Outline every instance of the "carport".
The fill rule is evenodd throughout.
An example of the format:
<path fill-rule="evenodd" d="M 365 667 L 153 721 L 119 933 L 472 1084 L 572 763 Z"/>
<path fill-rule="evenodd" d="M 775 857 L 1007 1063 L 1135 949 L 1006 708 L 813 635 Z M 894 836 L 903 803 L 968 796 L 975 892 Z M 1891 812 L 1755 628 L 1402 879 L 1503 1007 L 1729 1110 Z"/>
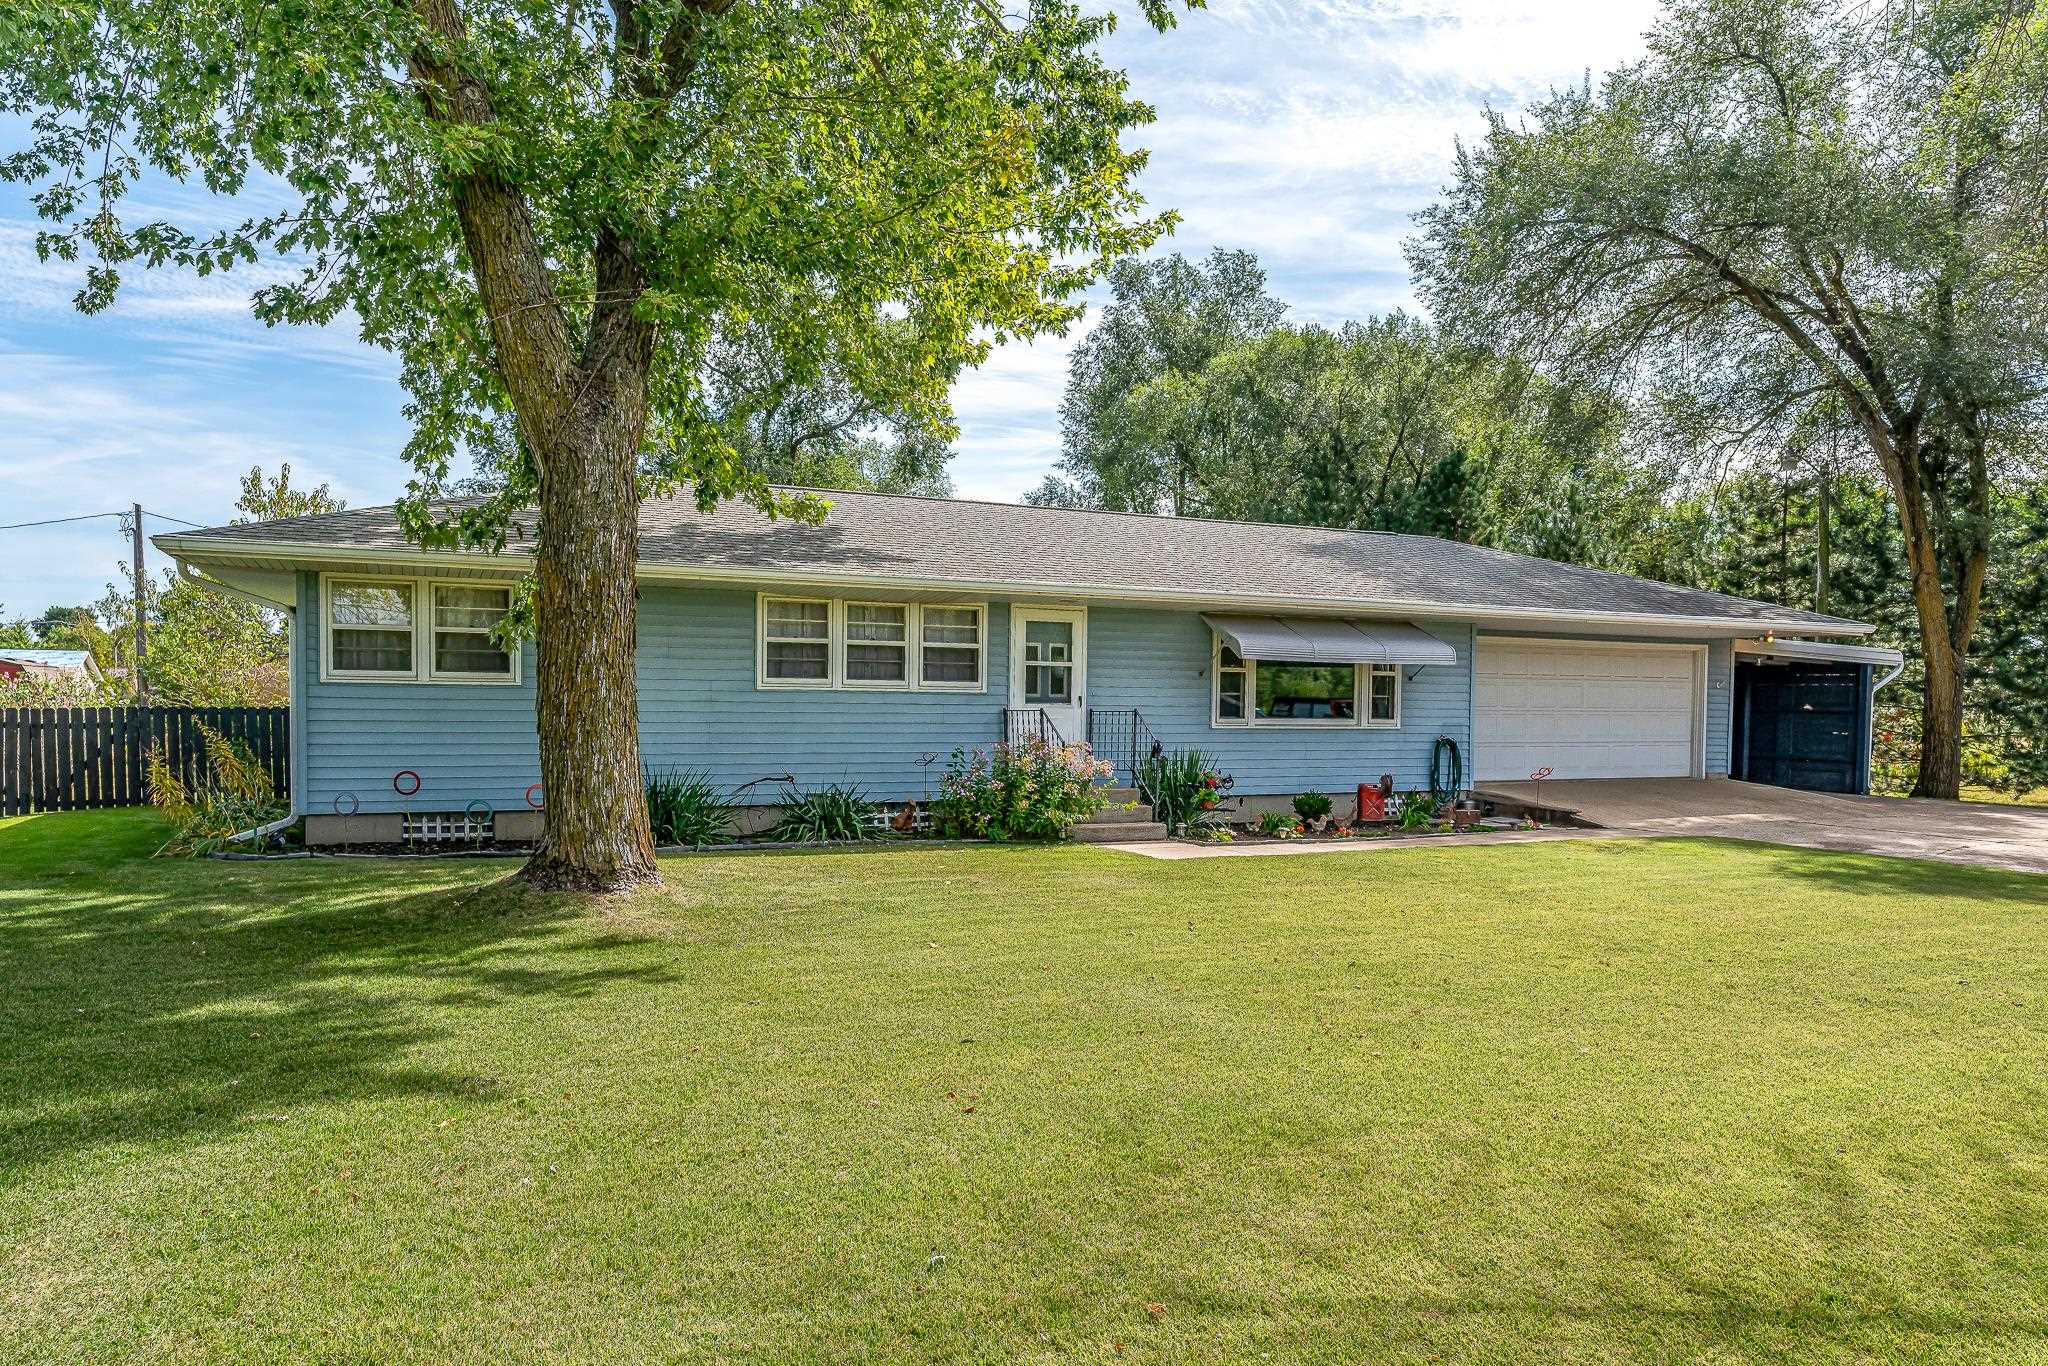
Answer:
<path fill-rule="evenodd" d="M 1860 794 L 1869 790 L 1874 693 L 1898 676 L 1904 658 L 1898 651 L 1884 648 L 1769 639 L 1735 642 L 1730 770 L 1734 779 L 1817 792 Z"/>

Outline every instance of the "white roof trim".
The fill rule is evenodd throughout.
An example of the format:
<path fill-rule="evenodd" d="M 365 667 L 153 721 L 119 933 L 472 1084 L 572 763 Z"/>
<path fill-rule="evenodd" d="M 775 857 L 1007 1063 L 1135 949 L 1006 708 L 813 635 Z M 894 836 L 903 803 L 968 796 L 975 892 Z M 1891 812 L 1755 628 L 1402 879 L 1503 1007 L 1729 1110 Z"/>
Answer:
<path fill-rule="evenodd" d="M 1202 619 L 1228 641 L 1241 657 L 1252 659 L 1364 664 L 1417 665 L 1456 665 L 1456 649 L 1410 623 L 1357 621 L 1348 619 L 1204 614 Z"/>
<path fill-rule="evenodd" d="M 1247 596 L 1202 589 L 1165 590 L 1082 586 L 1056 582 L 1020 582 L 780 568 L 773 569 L 643 564 L 636 571 L 643 582 L 836 585 L 872 591 L 946 591 L 985 597 L 1056 597 L 1068 600 L 1170 604 L 1193 608 L 1232 608 L 1341 613 L 1394 613 L 1466 621 L 1592 623 L 1694 630 L 1703 635 L 1729 637 L 1765 631 L 1861 636 L 1875 629 L 1866 623 L 1845 622 L 1839 629 L 1801 620 L 1500 606 L 1424 599 L 1381 600 L 1360 598 Z M 445 550 L 354 548 L 164 533 L 151 539 L 160 550 L 206 568 L 208 558 L 273 561 L 280 567 L 361 564 L 529 570 L 534 565 L 531 555 Z"/>
<path fill-rule="evenodd" d="M 1754 658 L 1771 657 L 1802 661 L 1845 662 L 1895 668 L 1903 664 L 1903 654 L 1898 650 L 1884 647 L 1864 646 L 1800 640 L 1736 640 L 1733 647 L 1736 654 Z"/>

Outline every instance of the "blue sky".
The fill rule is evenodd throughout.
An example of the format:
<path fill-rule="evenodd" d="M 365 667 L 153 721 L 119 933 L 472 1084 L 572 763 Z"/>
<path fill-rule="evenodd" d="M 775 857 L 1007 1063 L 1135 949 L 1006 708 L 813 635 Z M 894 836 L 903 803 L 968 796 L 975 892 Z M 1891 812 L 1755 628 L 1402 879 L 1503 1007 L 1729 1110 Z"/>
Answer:
<path fill-rule="evenodd" d="M 1513 111 L 1549 88 L 1634 58 L 1655 9 L 1647 0 L 1603 0 L 1573 5 L 1517 0 L 1216 0 L 1163 37 L 1127 20 L 1109 51 L 1160 118 L 1136 140 L 1153 150 L 1142 188 L 1155 207 L 1179 209 L 1184 222 L 1159 250 L 1203 254 L 1216 245 L 1256 251 L 1296 319 L 1336 322 L 1413 303 L 1400 245 L 1414 212 L 1431 201 L 1446 177 L 1456 137 L 1478 132 L 1486 106 Z M 296 482 L 328 482 L 353 505 L 388 501 L 405 485 L 403 397 L 391 358 L 358 343 L 350 326 L 267 330 L 248 317 L 247 293 L 265 269 L 209 278 L 131 272 L 115 309 L 91 319 L 70 310 L 79 269 L 36 262 L 33 219 L 20 186 L 0 187 L 0 524 L 97 512 L 140 501 L 149 511 L 205 523 L 226 520 L 244 470 L 290 461 Z M 961 436 L 952 476 L 961 494 L 1011 500 L 1037 484 L 1058 456 L 1056 409 L 1069 351 L 1088 324 L 1062 338 L 1005 348 L 955 389 Z M 127 552 L 115 521 L 0 532 L 0 604 L 8 617 L 97 598 Z M 148 199 L 188 222 L 228 213 L 177 186 L 155 186 Z M 0 144 L 13 145 L 18 128 L 0 123 Z"/>

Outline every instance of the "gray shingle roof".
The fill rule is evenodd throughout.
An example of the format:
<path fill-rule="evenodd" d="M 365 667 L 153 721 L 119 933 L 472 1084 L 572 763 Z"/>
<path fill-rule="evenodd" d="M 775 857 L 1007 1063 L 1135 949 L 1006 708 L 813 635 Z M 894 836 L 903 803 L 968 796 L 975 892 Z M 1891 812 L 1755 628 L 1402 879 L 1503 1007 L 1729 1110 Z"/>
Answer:
<path fill-rule="evenodd" d="M 751 506 L 727 503 L 707 514 L 686 497 L 649 500 L 639 514 L 643 566 L 785 577 L 928 582 L 935 587 L 1038 589 L 1104 596 L 1253 599 L 1371 608 L 1440 608 L 1601 616 L 1671 617 L 1831 634 L 1858 633 L 1863 627 L 1843 619 L 1430 537 L 833 491 L 829 517 L 818 527 L 773 520 Z M 312 559 L 321 548 L 413 553 L 388 506 L 159 537 L 166 551 L 191 555 L 262 545 L 304 546 Z M 507 547 L 513 554 L 531 553 L 530 537 Z"/>

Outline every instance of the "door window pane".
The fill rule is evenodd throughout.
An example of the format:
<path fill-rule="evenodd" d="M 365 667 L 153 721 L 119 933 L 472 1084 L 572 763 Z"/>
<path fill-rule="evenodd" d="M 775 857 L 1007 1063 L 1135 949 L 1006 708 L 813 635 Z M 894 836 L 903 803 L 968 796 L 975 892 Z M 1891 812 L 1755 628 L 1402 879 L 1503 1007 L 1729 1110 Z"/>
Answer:
<path fill-rule="evenodd" d="M 1024 678 L 1026 703 L 1032 705 L 1071 704 L 1073 700 L 1073 653 L 1075 626 L 1074 622 L 1057 620 L 1027 620 L 1024 629 Z"/>

